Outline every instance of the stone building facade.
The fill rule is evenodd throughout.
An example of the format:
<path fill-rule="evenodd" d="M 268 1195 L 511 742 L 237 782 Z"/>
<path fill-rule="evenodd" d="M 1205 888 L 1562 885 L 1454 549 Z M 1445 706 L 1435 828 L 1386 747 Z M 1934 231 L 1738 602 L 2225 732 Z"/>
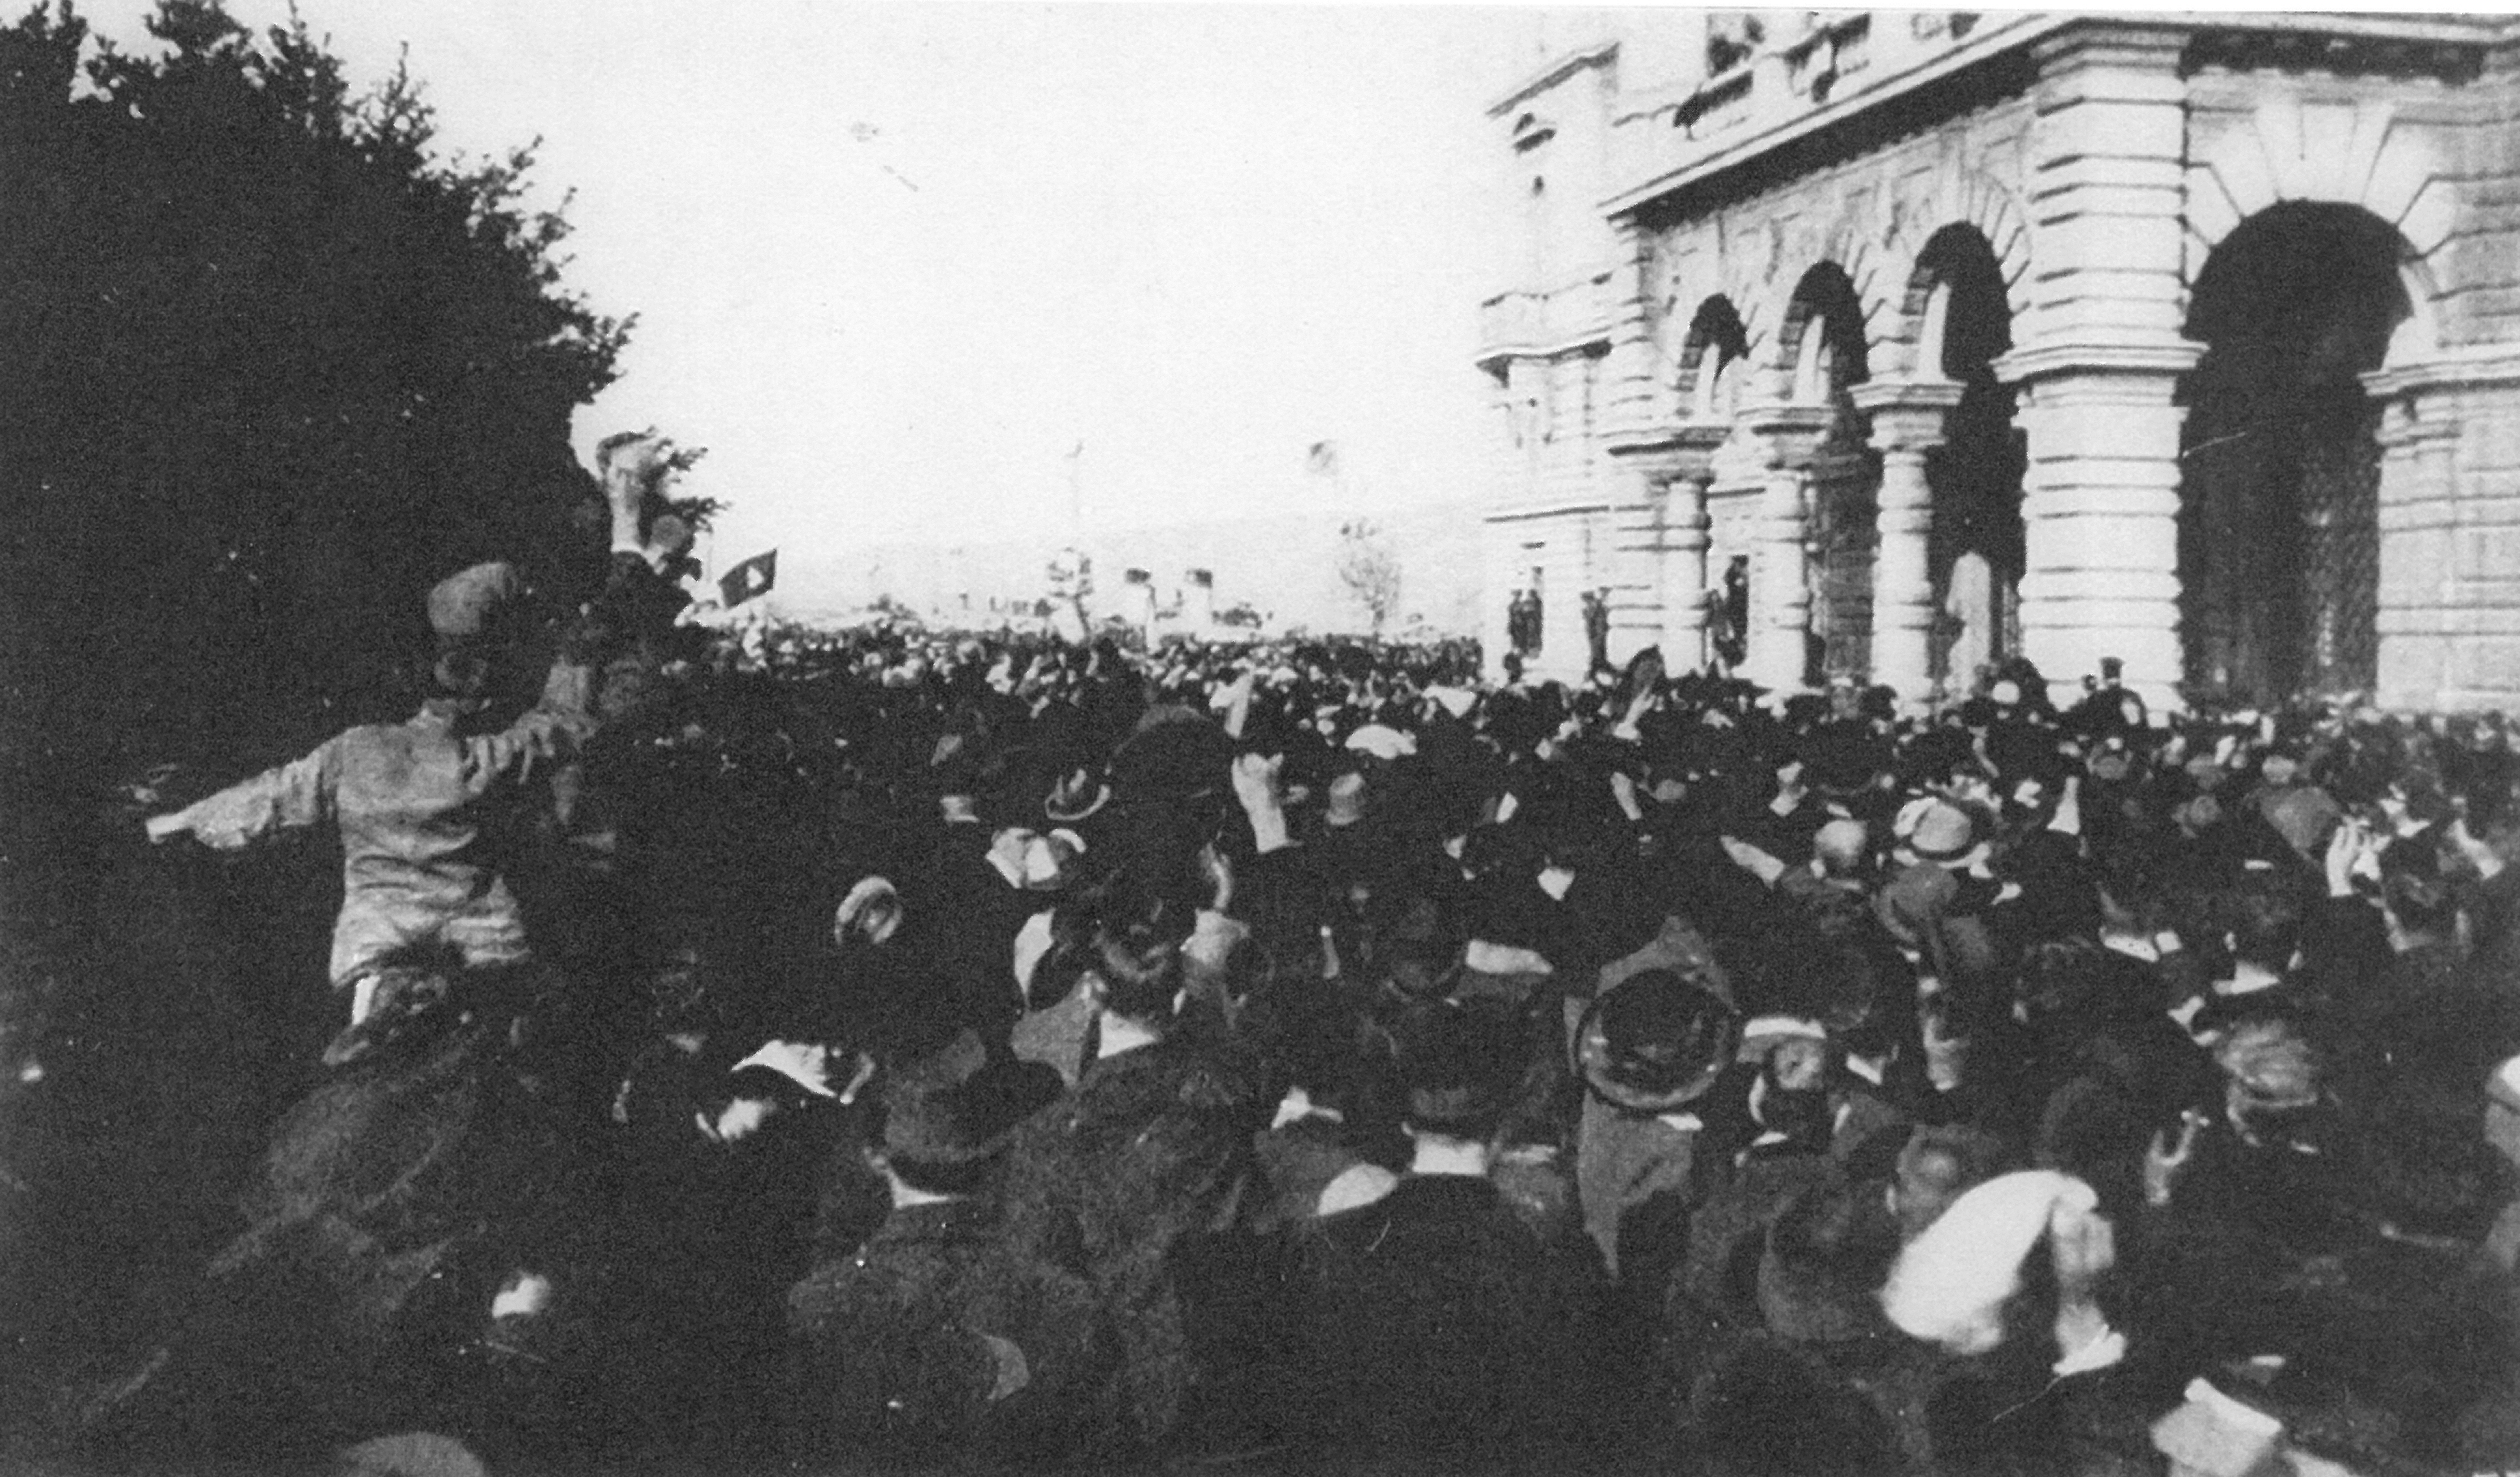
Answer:
<path fill-rule="evenodd" d="M 2296 693 L 2369 693 L 2387 708 L 2520 707 L 2520 23 L 2498 16 L 1632 11 L 1516 85 L 1488 110 L 1511 265 L 1482 311 L 1478 361 L 1495 395 L 1482 629 L 1492 667 L 1517 646 L 1533 671 L 1565 677 L 1653 643 L 1684 665 L 1720 650 L 1757 682 L 1784 691 L 1849 676 L 1920 700 L 2019 653 L 2065 692 L 2110 656 L 2154 706 L 2257 705 Z"/>

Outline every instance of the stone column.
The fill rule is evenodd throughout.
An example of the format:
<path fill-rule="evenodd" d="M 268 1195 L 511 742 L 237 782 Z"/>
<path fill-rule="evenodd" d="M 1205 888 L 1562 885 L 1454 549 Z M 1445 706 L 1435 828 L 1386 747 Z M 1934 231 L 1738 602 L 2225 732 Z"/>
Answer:
<path fill-rule="evenodd" d="M 2182 226 L 2184 200 L 2185 84 L 2179 71 L 2182 32 L 2138 22 L 2093 21 L 2059 32 L 2039 44 L 2028 193 L 2034 254 L 2013 350 L 1997 362 L 1998 373 L 2024 392 L 2017 421 L 2029 444 L 2024 484 L 2025 568 L 2020 590 L 2023 648 L 2064 703 L 2104 656 L 2123 659 L 2126 682 L 2159 712 L 2177 708 L 2182 670 L 2177 552 L 2182 409 L 2173 402 L 2176 386 L 2203 350 L 2181 336 L 2186 305 Z"/>
<path fill-rule="evenodd" d="M 1668 668 L 1674 670 L 1703 669 L 1709 661 L 1706 634 L 1710 601 L 1708 552 L 1711 543 L 1706 499 L 1711 471 L 1704 469 L 1677 474 L 1665 484 L 1664 528 L 1659 576 L 1661 625 L 1658 642 Z"/>
<path fill-rule="evenodd" d="M 1771 404 L 1743 409 L 1739 418 L 1762 448 L 1766 469 L 1759 508 L 1759 531 L 1751 561 L 1751 611 L 1743 675 L 1777 694 L 1805 689 L 1810 664 L 1807 643 L 1812 607 L 1807 540 L 1811 461 L 1835 413 L 1827 406 Z"/>
<path fill-rule="evenodd" d="M 1658 620 L 1655 640 L 1670 670 L 1698 669 L 1709 661 L 1705 634 L 1710 602 L 1707 561 L 1711 538 L 1706 497 L 1712 475 L 1712 454 L 1730 433 L 1729 424 L 1692 422 L 1666 429 L 1657 436 L 1649 467 L 1657 494 L 1658 531 L 1653 581 Z"/>
<path fill-rule="evenodd" d="M 1873 583 L 1870 667 L 1871 681 L 1888 686 L 1910 703 L 1922 703 L 1931 691 L 1930 637 L 1935 611 L 1927 546 L 1932 524 L 1931 489 L 1924 470 L 1927 453 L 1945 439 L 1947 416 L 1959 400 L 1962 387 L 1947 380 L 1858 385 L 1852 396 L 1871 420 L 1871 441 L 1882 461 L 1876 499 L 1877 536 Z"/>

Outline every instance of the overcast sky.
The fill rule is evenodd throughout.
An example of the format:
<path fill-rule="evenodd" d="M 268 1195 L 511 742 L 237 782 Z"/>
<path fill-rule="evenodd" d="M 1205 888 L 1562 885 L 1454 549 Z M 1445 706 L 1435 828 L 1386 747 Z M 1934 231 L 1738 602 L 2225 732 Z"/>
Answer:
<path fill-rule="evenodd" d="M 1314 441 L 1336 441 L 1354 502 L 1420 503 L 1474 495 L 1482 404 L 1469 353 L 1493 228 L 1482 216 L 1482 107 L 1540 60 L 1536 14 L 1475 8 L 718 3 L 654 0 L 299 0 L 360 86 L 384 74 L 402 46 L 437 110 L 443 144 L 478 154 L 541 138 L 537 181 L 553 195 L 573 190 L 570 281 L 606 312 L 640 316 L 621 381 L 579 420 L 580 452 L 608 431 L 652 423 L 710 450 L 694 486 L 734 502 L 717 548 L 723 562 L 770 545 L 1058 531 L 1067 515 L 1068 455 L 1078 444 L 1087 519 L 1107 528 L 1323 494 L 1305 460 Z M 148 0 L 82 3 L 100 32 L 137 44 Z M 259 26 L 285 18 L 287 0 L 231 0 L 231 12 Z"/>

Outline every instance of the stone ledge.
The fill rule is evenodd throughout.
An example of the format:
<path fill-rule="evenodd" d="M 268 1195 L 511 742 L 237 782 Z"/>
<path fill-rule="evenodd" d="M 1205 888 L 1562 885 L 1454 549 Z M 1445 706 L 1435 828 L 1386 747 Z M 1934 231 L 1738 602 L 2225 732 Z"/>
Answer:
<path fill-rule="evenodd" d="M 2448 389 L 2520 384 L 2520 344 L 2488 344 L 2448 348 L 2426 359 L 2402 366 L 2388 367 L 2362 376 L 2366 391 L 2375 397 L 2385 398 Z"/>
<path fill-rule="evenodd" d="M 1548 518 L 1565 516 L 1605 514 L 1611 511 L 1612 504 L 1601 500 L 1589 500 L 1580 502 L 1556 503 L 1527 507 L 1497 509 L 1484 514 L 1481 521 L 1489 526 L 1523 523 Z"/>
<path fill-rule="evenodd" d="M 2165 343 L 2071 343 L 2037 345 L 2015 348 L 1998 357 L 1993 366 L 2000 380 L 2011 387 L 2061 377 L 2107 379 L 2148 379 L 2181 376 L 2192 369 L 2204 352 L 2206 346 L 2181 338 Z"/>

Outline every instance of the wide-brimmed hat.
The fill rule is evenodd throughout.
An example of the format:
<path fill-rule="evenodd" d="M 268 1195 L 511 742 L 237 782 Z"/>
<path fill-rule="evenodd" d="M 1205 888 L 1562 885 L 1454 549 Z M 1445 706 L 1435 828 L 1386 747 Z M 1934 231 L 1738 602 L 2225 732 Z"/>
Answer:
<path fill-rule="evenodd" d="M 1381 723 L 1367 723 L 1348 735 L 1343 748 L 1387 762 L 1394 762 L 1416 752 L 1416 744 L 1413 737 Z"/>
<path fill-rule="evenodd" d="M 1612 1105 L 1634 1112 L 1666 1112 L 1703 1095 L 1732 1057 L 1738 1024 L 1735 1014 L 1700 981 L 1674 970 L 1655 968 L 1633 974 L 1596 999 L 1578 1031 L 1578 1055 L 1584 1076 L 1595 1092 Z"/>
<path fill-rule="evenodd" d="M 1938 798 L 1930 801 L 1918 810 L 1905 842 L 1920 860 L 1946 864 L 1959 861 L 1977 848 L 1984 834 L 1972 809 L 1957 803 Z"/>

